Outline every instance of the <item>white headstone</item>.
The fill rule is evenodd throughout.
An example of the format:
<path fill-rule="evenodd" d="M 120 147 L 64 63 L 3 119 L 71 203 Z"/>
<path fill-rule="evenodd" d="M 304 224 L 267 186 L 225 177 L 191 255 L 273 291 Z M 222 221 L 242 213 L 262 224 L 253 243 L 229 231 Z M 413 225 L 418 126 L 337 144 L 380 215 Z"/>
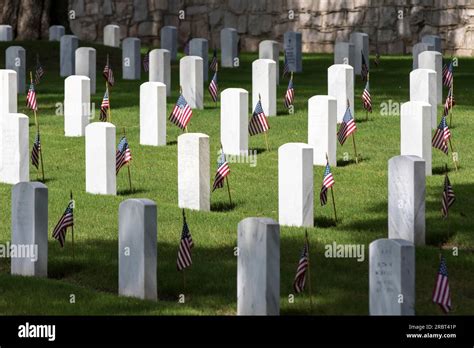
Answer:
<path fill-rule="evenodd" d="M 86 176 L 86 192 L 94 194 L 99 194 L 116 195 L 116 152 L 115 147 L 116 129 L 113 124 L 106 122 L 95 122 L 90 124 L 86 127 L 85 146 Z"/>
<path fill-rule="evenodd" d="M 73 35 L 63 35 L 60 40 L 60 77 L 66 77 L 75 74 L 75 52 L 78 47 L 78 37 Z"/>
<path fill-rule="evenodd" d="M 122 45 L 122 71 L 123 79 L 130 80 L 139 80 L 141 75 L 141 61 L 140 48 L 141 44 L 140 39 L 132 37 L 128 37 L 123 40 Z"/>
<path fill-rule="evenodd" d="M 17 257 L 11 257 L 11 275 L 17 275 L 43 277 L 47 277 L 48 255 L 48 189 L 44 184 L 37 182 L 19 182 L 12 189 L 11 230 L 11 248 L 19 251 L 23 250 L 28 252 L 24 255 L 17 254 Z"/>
<path fill-rule="evenodd" d="M 160 82 L 166 85 L 166 94 L 168 97 L 171 93 L 171 82 L 170 53 L 167 49 L 152 49 L 149 54 L 149 82 Z"/>
<path fill-rule="evenodd" d="M 419 54 L 425 51 L 432 51 L 434 50 L 434 46 L 426 43 L 416 43 L 412 48 L 413 65 L 412 68 L 414 70 L 419 68 L 418 63 L 418 58 Z"/>
<path fill-rule="evenodd" d="M 90 93 L 95 95 L 96 91 L 96 49 L 89 47 L 79 47 L 75 53 L 75 75 L 80 75 L 84 76 L 89 77 L 90 81 Z"/>
<path fill-rule="evenodd" d="M 29 181 L 29 165 L 30 161 L 29 142 L 29 119 L 27 115 L 16 113 L 11 113 L 3 115 L 2 130 L 2 159 L 0 169 L 0 182 L 10 184 L 16 184 L 23 181 Z"/>
<path fill-rule="evenodd" d="M 180 66 L 179 71 L 180 75 L 180 85 L 182 89 L 182 93 L 191 108 L 196 109 L 203 109 L 203 60 L 201 57 L 193 56 L 187 56 L 180 59 Z"/>
<path fill-rule="evenodd" d="M 288 143 L 279 147 L 278 152 L 278 185 L 279 207 L 279 221 L 280 225 L 307 227 L 314 227 L 313 202 L 313 149 L 310 145 L 302 143 Z"/>
<path fill-rule="evenodd" d="M 120 45 L 120 27 L 117 25 L 111 24 L 104 26 L 103 33 L 103 42 L 104 46 L 117 47 L 121 46 Z"/>
<path fill-rule="evenodd" d="M 60 25 L 54 25 L 49 27 L 49 41 L 57 41 L 59 42 L 62 36 L 65 35 L 65 30 L 64 26 Z"/>
<path fill-rule="evenodd" d="M 348 64 L 352 66 L 353 68 L 355 65 L 355 46 L 353 43 L 349 42 L 336 42 L 334 48 L 334 64 Z"/>
<path fill-rule="evenodd" d="M 221 51 L 221 66 L 224 67 L 230 67 L 230 68 L 234 67 L 234 61 L 238 56 L 238 34 L 236 29 L 232 28 L 223 28 L 220 33 Z"/>
<path fill-rule="evenodd" d="M 441 43 L 442 43 L 441 37 L 440 37 L 436 35 L 424 35 L 422 38 L 422 43 L 426 43 L 431 46 L 433 46 L 433 49 L 438 52 L 442 53 Z"/>
<path fill-rule="evenodd" d="M 415 315 L 415 249 L 412 243 L 404 240 L 394 239 L 378 239 L 371 243 L 369 247 L 369 315 Z"/>
<path fill-rule="evenodd" d="M 189 54 L 190 56 L 194 56 L 201 57 L 203 60 L 203 79 L 204 81 L 208 81 L 208 72 L 209 68 L 208 57 L 208 41 L 207 39 L 199 38 L 193 38 L 189 43 Z"/>
<path fill-rule="evenodd" d="M 388 161 L 388 227 L 390 239 L 402 239 L 407 240 L 417 245 L 425 245 L 425 161 L 421 158 L 417 156 L 402 155 L 393 157 Z"/>
<path fill-rule="evenodd" d="M 204 211 L 210 211 L 210 159 L 209 136 L 201 133 L 186 133 L 178 136 L 178 204 L 180 208 L 185 208 Z"/>
<path fill-rule="evenodd" d="M 4 149 L 2 141 L 3 137 L 3 126 L 6 121 L 8 114 L 17 112 L 17 74 L 14 70 L 0 69 L 0 148 Z M 0 168 L 3 168 L 3 158 L 10 155 L 4 151 L 0 151 Z"/>
<path fill-rule="evenodd" d="M 417 102 L 411 101 L 401 105 L 401 122 L 400 155 L 412 155 L 421 157 L 425 160 L 426 168 L 426 175 L 429 176 L 432 174 L 432 148 L 431 109 L 430 104 L 423 102 Z"/>
<path fill-rule="evenodd" d="M 276 97 L 276 62 L 270 59 L 259 59 L 252 62 L 252 107 L 253 109 L 259 100 L 259 96 L 261 96 L 261 101 L 262 107 L 266 116 L 277 116 Z"/>
<path fill-rule="evenodd" d="M 81 136 L 85 136 L 85 127 L 89 124 L 89 120 L 91 116 L 90 85 L 90 80 L 88 77 L 79 75 L 73 75 L 66 78 L 64 82 L 64 128 L 65 136 L 72 137 Z"/>
<path fill-rule="evenodd" d="M 354 32 L 350 34 L 350 42 L 354 44 L 354 69 L 356 75 L 361 75 L 362 57 L 362 53 L 363 55 L 368 68 L 370 67 L 369 50 L 369 38 L 368 34 L 359 32 Z"/>
<path fill-rule="evenodd" d="M 338 123 L 342 122 L 347 106 L 347 101 L 349 101 L 351 113 L 354 117 L 354 70 L 352 66 L 345 64 L 336 64 L 328 67 L 328 95 L 337 99 L 337 121 Z"/>
<path fill-rule="evenodd" d="M 140 87 L 140 144 L 144 145 L 161 146 L 166 146 L 166 122 L 167 118 L 166 111 L 166 86 L 160 82 L 145 82 Z"/>
<path fill-rule="evenodd" d="M 171 55 L 171 60 L 176 62 L 177 58 L 177 28 L 173 26 L 165 26 L 163 27 L 162 27 L 160 32 L 161 44 L 161 48 L 169 51 Z"/>
<path fill-rule="evenodd" d="M 248 155 L 248 112 L 249 108 L 248 101 L 248 93 L 245 89 L 237 88 L 228 88 L 221 92 L 220 113 L 220 137 L 224 152 L 228 155 Z"/>
<path fill-rule="evenodd" d="M 279 50 L 280 50 L 278 42 L 273 40 L 264 40 L 259 43 L 259 59 L 272 59 L 276 64 L 276 83 L 279 84 Z"/>
<path fill-rule="evenodd" d="M 269 218 L 262 218 L 250 217 L 239 222 L 238 227 L 237 245 L 239 252 L 237 259 L 237 315 L 280 315 L 280 227 L 278 223 Z"/>
<path fill-rule="evenodd" d="M 437 98 L 437 104 L 443 104 L 442 94 L 443 90 L 442 77 L 442 53 L 435 51 L 425 51 L 420 53 L 418 57 L 418 65 L 420 69 L 427 69 L 436 71 L 436 76 Z"/>
<path fill-rule="evenodd" d="M 312 96 L 308 101 L 308 145 L 313 146 L 313 165 L 326 165 L 326 156 L 328 156 L 330 166 L 337 166 L 336 150 L 337 148 L 336 142 L 337 124 L 337 101 L 334 97 L 323 95 Z"/>
<path fill-rule="evenodd" d="M 119 209 L 119 295 L 157 301 L 157 208 L 156 203 L 148 199 L 127 199 L 120 204 Z"/>
<path fill-rule="evenodd" d="M 13 31 L 11 26 L 9 25 L 0 25 L 0 41 L 12 41 L 13 39 Z"/>
<path fill-rule="evenodd" d="M 20 46 L 11 46 L 6 49 L 5 54 L 5 63 L 6 69 L 8 69 L 16 71 L 18 91 L 19 94 L 26 94 L 26 52 L 24 48 Z"/>
<path fill-rule="evenodd" d="M 426 69 L 417 69 L 410 72 L 410 101 L 417 101 L 429 103 L 431 107 L 431 124 L 432 130 L 436 128 L 438 124 L 437 119 L 437 98 L 436 73 L 434 70 Z"/>

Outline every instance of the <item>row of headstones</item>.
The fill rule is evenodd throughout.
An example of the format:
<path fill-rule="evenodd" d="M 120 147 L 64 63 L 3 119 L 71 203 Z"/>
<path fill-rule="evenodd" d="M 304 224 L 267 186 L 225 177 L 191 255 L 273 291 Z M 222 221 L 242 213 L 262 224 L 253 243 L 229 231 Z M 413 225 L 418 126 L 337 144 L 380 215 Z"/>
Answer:
<path fill-rule="evenodd" d="M 63 26 L 59 25 L 54 25 L 49 28 L 49 41 L 59 41 L 61 37 L 62 36 L 63 36 L 65 32 L 65 28 Z M 0 25 L 0 42 L 11 41 L 13 41 L 13 30 L 12 26 L 8 25 Z"/>
<path fill-rule="evenodd" d="M 280 224 L 269 218 L 247 218 L 239 222 L 237 229 L 238 250 L 237 273 L 237 315 L 280 315 Z M 129 199 L 122 202 L 119 207 L 119 252 L 118 273 L 119 295 L 157 301 L 158 296 L 157 291 L 157 254 L 158 216 L 156 203 L 148 199 Z M 370 243 L 369 254 L 369 310 L 371 315 L 414 315 L 415 293 L 415 256 L 413 244 L 404 240 L 396 239 L 380 239 Z M 48 189 L 44 184 L 36 182 L 23 182 L 15 185 L 12 190 L 11 248 L 29 248 L 34 245 L 37 249 L 29 255 L 16 255 L 11 257 L 11 273 L 15 275 L 43 277 L 47 277 L 48 271 Z"/>

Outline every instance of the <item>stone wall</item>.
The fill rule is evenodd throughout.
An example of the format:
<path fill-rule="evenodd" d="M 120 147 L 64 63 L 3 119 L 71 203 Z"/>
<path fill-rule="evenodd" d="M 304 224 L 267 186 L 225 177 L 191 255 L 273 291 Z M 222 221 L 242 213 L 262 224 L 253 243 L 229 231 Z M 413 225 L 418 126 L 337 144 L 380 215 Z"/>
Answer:
<path fill-rule="evenodd" d="M 369 34 L 372 53 L 377 49 L 382 54 L 390 53 L 397 54 L 410 52 L 412 47 L 424 34 L 437 34 L 442 37 L 445 54 L 451 54 L 469 56 L 474 54 L 474 0 L 260 0 L 69 0 L 69 8 L 75 12 L 75 19 L 69 19 L 70 30 L 81 39 L 101 42 L 103 34 L 102 29 L 107 24 L 118 24 L 121 28 L 122 37 L 137 36 L 145 43 L 159 45 L 159 30 L 164 25 L 178 26 L 180 47 L 190 38 L 202 37 L 210 40 L 209 47 L 219 47 L 219 32 L 224 27 L 233 27 L 238 30 L 241 40 L 241 49 L 245 51 L 257 51 L 260 40 L 273 39 L 282 42 L 284 31 L 293 30 L 302 32 L 304 52 L 332 52 L 335 40 L 347 40 L 351 31 L 362 31 Z"/>

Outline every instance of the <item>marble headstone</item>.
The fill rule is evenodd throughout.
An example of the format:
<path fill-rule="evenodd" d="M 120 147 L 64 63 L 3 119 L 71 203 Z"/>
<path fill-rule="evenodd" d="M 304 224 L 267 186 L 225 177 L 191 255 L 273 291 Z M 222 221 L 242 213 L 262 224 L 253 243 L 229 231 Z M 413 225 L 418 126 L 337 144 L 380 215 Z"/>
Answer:
<path fill-rule="evenodd" d="M 12 41 L 13 39 L 13 31 L 11 26 L 9 25 L 0 25 L 0 41 Z"/>
<path fill-rule="evenodd" d="M 180 59 L 179 77 L 183 95 L 190 107 L 194 109 L 203 109 L 203 64 L 203 60 L 201 57 L 193 56 L 186 56 Z"/>
<path fill-rule="evenodd" d="M 29 117 L 23 114 L 17 113 L 10 113 L 2 116 L 2 145 L 0 169 L 0 182 L 10 184 L 16 184 L 23 181 L 29 181 L 29 165 L 30 161 L 29 140 Z"/>
<path fill-rule="evenodd" d="M 11 230 L 11 247 L 18 251 L 22 249 L 27 251 L 26 254 L 11 258 L 11 275 L 17 275 L 43 277 L 47 277 L 48 259 L 48 189 L 44 184 L 37 182 L 19 182 L 12 189 Z"/>
<path fill-rule="evenodd" d="M 290 72 L 302 72 L 303 68 L 302 67 L 302 34 L 299 32 L 293 32 L 289 31 L 284 33 L 284 52 L 286 53 L 286 57 L 288 66 Z"/>
<path fill-rule="evenodd" d="M 103 42 L 104 46 L 115 47 L 119 47 L 120 45 L 120 27 L 117 25 L 111 24 L 104 26 L 103 33 Z"/>
<path fill-rule="evenodd" d="M 209 136 L 201 133 L 186 133 L 178 136 L 178 204 L 180 208 L 184 208 L 205 211 L 210 211 L 210 159 Z"/>
<path fill-rule="evenodd" d="M 170 52 L 165 49 L 152 49 L 149 54 L 149 82 L 160 82 L 166 85 L 166 96 L 170 96 L 171 92 L 171 79 L 170 56 Z"/>
<path fill-rule="evenodd" d="M 89 77 L 90 81 L 90 93 L 95 95 L 96 91 L 96 49 L 89 47 L 80 47 L 76 50 L 75 65 L 75 75 L 80 75 L 84 76 Z"/>
<path fill-rule="evenodd" d="M 265 218 L 249 217 L 239 222 L 237 241 L 239 253 L 237 261 L 237 315 L 261 315 L 274 316 L 280 314 L 280 227 L 278 223 L 269 218 Z"/>
<path fill-rule="evenodd" d="M 176 61 L 177 59 L 177 28 L 173 26 L 166 26 L 162 27 L 160 32 L 161 42 L 161 48 L 169 51 L 171 56 L 171 61 Z"/>
<path fill-rule="evenodd" d="M 350 34 L 350 41 L 354 46 L 354 70 L 356 75 L 361 75 L 362 57 L 362 53 L 363 55 L 368 68 L 370 68 L 369 49 L 369 38 L 368 34 L 359 32 L 354 32 Z"/>
<path fill-rule="evenodd" d="M 407 240 L 417 245 L 425 245 L 425 161 L 417 156 L 404 155 L 392 157 L 388 163 L 388 227 L 390 239 L 402 239 Z"/>
<path fill-rule="evenodd" d="M 49 41 L 57 41 L 59 42 L 62 36 L 65 35 L 65 30 L 64 26 L 60 25 L 54 25 L 49 27 Z"/>
<path fill-rule="evenodd" d="M 421 42 L 423 43 L 427 43 L 429 45 L 433 46 L 434 51 L 436 51 L 442 53 L 441 42 L 442 44 L 441 39 L 439 36 L 435 35 L 424 35 L 422 38 Z"/>
<path fill-rule="evenodd" d="M 435 51 L 425 51 L 420 53 L 418 57 L 418 65 L 420 69 L 428 69 L 436 71 L 436 76 L 437 98 L 437 103 L 439 104 L 443 103 L 442 94 L 443 94 L 442 73 L 442 53 Z"/>
<path fill-rule="evenodd" d="M 123 40 L 122 45 L 122 63 L 123 79 L 130 80 L 139 80 L 141 76 L 141 68 L 140 43 L 140 39 L 133 37 L 128 37 Z"/>
<path fill-rule="evenodd" d="M 24 48 L 20 46 L 11 46 L 6 49 L 5 53 L 5 63 L 6 69 L 14 70 L 17 74 L 17 79 L 18 93 L 22 94 L 26 93 L 26 52 Z"/>
<path fill-rule="evenodd" d="M 261 98 L 262 107 L 266 116 L 277 116 L 276 97 L 276 64 L 274 60 L 268 59 L 259 59 L 252 62 L 252 109 L 254 108 L 259 100 L 259 95 Z"/>
<path fill-rule="evenodd" d="M 167 119 L 166 110 L 166 86 L 160 82 L 145 82 L 140 87 L 140 144 L 144 145 L 161 146 L 166 146 L 166 123 Z"/>
<path fill-rule="evenodd" d="M 119 295 L 157 301 L 157 207 L 154 201 L 147 199 L 127 199 L 120 204 L 119 209 Z"/>
<path fill-rule="evenodd" d="M 354 118 L 354 68 L 347 64 L 336 64 L 328 67 L 328 95 L 337 99 L 337 122 L 341 123 L 347 107 L 347 101 L 349 101 L 351 113 Z"/>
<path fill-rule="evenodd" d="M 379 239 L 372 242 L 369 247 L 369 311 L 370 315 L 415 315 L 415 248 L 412 242 L 399 239 Z"/>
<path fill-rule="evenodd" d="M 435 70 L 425 69 L 417 69 L 410 72 L 410 101 L 417 101 L 426 102 L 430 104 L 431 108 L 431 122 L 432 130 L 436 128 L 438 124 L 437 119 L 437 97 L 436 74 Z"/>
<path fill-rule="evenodd" d="M 228 155 L 248 155 L 248 112 L 249 108 L 248 101 L 248 93 L 245 89 L 237 88 L 227 88 L 221 92 L 220 115 L 220 137 L 224 152 Z"/>
<path fill-rule="evenodd" d="M 422 43 L 416 43 L 412 48 L 413 65 L 412 68 L 414 70 L 419 68 L 418 63 L 418 58 L 420 53 L 426 51 L 431 51 L 435 50 L 433 45 L 421 42 Z"/>
<path fill-rule="evenodd" d="M 78 40 L 77 36 L 71 35 L 63 35 L 60 40 L 60 77 L 67 77 L 75 74 L 75 52 L 78 47 Z"/>
<path fill-rule="evenodd" d="M 203 68 L 202 66 L 203 72 L 203 81 L 208 81 L 208 72 L 209 68 L 208 57 L 208 41 L 207 39 L 199 38 L 193 38 L 189 43 L 189 54 L 190 56 L 194 56 L 201 57 L 203 60 Z"/>
<path fill-rule="evenodd" d="M 314 227 L 313 205 L 313 150 L 312 146 L 302 143 L 288 143 L 279 147 L 278 152 L 278 182 L 279 210 L 279 224 L 288 226 L 309 227 Z"/>
<path fill-rule="evenodd" d="M 336 42 L 334 48 L 334 64 L 348 64 L 352 66 L 353 68 L 355 65 L 355 46 L 353 43 L 349 42 Z"/>
<path fill-rule="evenodd" d="M 400 155 L 412 155 L 422 157 L 425 161 L 426 176 L 432 175 L 432 143 L 431 114 L 431 105 L 425 102 L 418 102 L 410 101 L 401 105 L 401 114 L 400 118 L 401 122 L 400 141 Z"/>
<path fill-rule="evenodd" d="M 85 142 L 86 180 L 86 192 L 96 194 L 116 195 L 116 148 L 115 144 L 116 134 L 116 129 L 114 125 L 108 122 L 95 122 L 86 126 Z"/>
<path fill-rule="evenodd" d="M 278 42 L 273 40 L 264 40 L 259 43 L 259 59 L 272 59 L 276 64 L 276 83 L 279 84 L 279 50 L 280 50 Z"/>
<path fill-rule="evenodd" d="M 221 66 L 224 67 L 230 67 L 230 68 L 234 67 L 234 59 L 238 57 L 238 34 L 236 29 L 232 28 L 223 28 L 220 33 L 221 51 Z"/>
<path fill-rule="evenodd" d="M 65 136 L 69 137 L 84 136 L 85 134 L 85 127 L 89 124 L 89 120 L 91 116 L 90 85 L 90 80 L 88 77 L 79 75 L 73 75 L 66 78 L 64 82 L 64 128 Z"/>
<path fill-rule="evenodd" d="M 9 113 L 17 113 L 17 74 L 15 70 L 0 69 L 0 148 L 3 149 L 4 147 L 2 143 L 4 123 L 5 123 Z M 5 151 L 0 151 L 0 171 L 3 166 L 3 157 L 7 157 L 11 155 Z"/>
<path fill-rule="evenodd" d="M 336 166 L 337 164 L 336 152 L 337 132 L 336 125 L 337 127 L 337 101 L 334 97 L 323 95 L 312 96 L 308 101 L 308 145 L 313 146 L 313 164 L 324 166 L 326 165 L 326 156 L 327 154 L 330 166 Z"/>

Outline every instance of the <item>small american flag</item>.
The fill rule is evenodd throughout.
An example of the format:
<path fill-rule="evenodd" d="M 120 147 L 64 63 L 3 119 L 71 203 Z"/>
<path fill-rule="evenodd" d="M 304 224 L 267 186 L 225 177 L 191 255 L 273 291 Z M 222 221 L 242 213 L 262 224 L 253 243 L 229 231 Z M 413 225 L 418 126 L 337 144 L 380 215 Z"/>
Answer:
<path fill-rule="evenodd" d="M 107 62 L 105 66 L 103 71 L 103 75 L 109 86 L 111 87 L 113 86 L 115 82 L 112 68 L 107 58 Z"/>
<path fill-rule="evenodd" d="M 329 163 L 327 163 L 323 177 L 323 180 L 321 189 L 320 194 L 320 198 L 321 206 L 324 206 L 327 202 L 327 193 L 328 189 L 332 187 L 334 185 L 335 181 L 331 172 L 330 169 Z"/>
<path fill-rule="evenodd" d="M 436 130 L 436 131 L 432 139 L 432 146 L 435 148 L 439 149 L 445 153 L 446 154 L 448 154 L 448 142 L 451 137 L 451 134 L 448 126 L 446 121 L 446 117 L 443 115 L 440 123 Z"/>
<path fill-rule="evenodd" d="M 212 191 L 217 190 L 215 189 L 220 188 L 224 187 L 224 180 L 230 172 L 230 168 L 225 155 L 223 151 L 222 150 L 219 156 L 217 164 L 217 169 L 215 177 Z"/>
<path fill-rule="evenodd" d="M 449 87 L 451 87 L 453 80 L 453 63 L 452 59 L 448 66 L 447 64 L 447 66 L 446 69 L 443 69 L 443 82 L 444 86 Z"/>
<path fill-rule="evenodd" d="M 444 187 L 442 197 L 442 216 L 445 218 L 449 217 L 448 216 L 449 209 L 455 201 L 455 195 L 453 190 L 449 179 L 447 173 L 445 176 Z"/>
<path fill-rule="evenodd" d="M 284 100 L 284 104 L 286 108 L 289 108 L 292 104 L 293 106 L 294 96 L 294 90 L 293 79 L 291 76 L 285 95 Z"/>
<path fill-rule="evenodd" d="M 306 276 L 309 265 L 308 248 L 308 243 L 306 239 L 304 246 L 297 268 L 296 275 L 293 283 L 293 287 L 296 293 L 299 293 L 303 291 L 305 286 L 306 280 Z"/>
<path fill-rule="evenodd" d="M 217 75 L 217 71 L 215 71 L 214 75 L 210 83 L 208 88 L 212 99 L 215 102 L 217 102 L 218 96 L 218 92 Z"/>
<path fill-rule="evenodd" d="M 440 306 L 443 311 L 447 314 L 451 309 L 451 297 L 449 284 L 448 273 L 445 257 L 441 256 L 441 259 L 435 286 L 433 292 L 432 301 Z"/>
<path fill-rule="evenodd" d="M 214 48 L 212 60 L 211 61 L 209 67 L 212 71 L 217 72 L 217 66 L 218 62 L 217 53 L 217 49 Z"/>
<path fill-rule="evenodd" d="M 27 94 L 26 101 L 27 107 L 35 111 L 37 110 L 37 105 L 36 94 L 33 81 L 32 83 L 31 81 L 30 86 Z"/>
<path fill-rule="evenodd" d="M 361 50 L 361 76 L 363 81 L 367 81 L 369 70 L 367 65 L 366 62 L 363 52 Z"/>
<path fill-rule="evenodd" d="M 282 76 L 284 77 L 288 76 L 290 71 L 289 70 L 289 66 L 287 60 L 286 49 L 284 52 L 284 63 Z"/>
<path fill-rule="evenodd" d="M 268 131 L 270 127 L 269 126 L 266 115 L 264 113 L 261 103 L 260 99 L 257 103 L 254 111 L 248 126 L 249 130 L 249 133 L 251 136 L 259 134 Z"/>
<path fill-rule="evenodd" d="M 31 159 L 32 165 L 36 167 L 38 170 L 39 166 L 39 158 L 41 150 L 41 148 L 40 135 L 38 131 L 36 134 L 35 141 L 34 141 L 31 153 Z"/>
<path fill-rule="evenodd" d="M 449 112 L 455 104 L 454 95 L 453 97 L 452 89 L 452 85 L 450 89 L 449 89 L 447 97 L 445 102 L 444 111 L 444 116 L 447 116 Z"/>
<path fill-rule="evenodd" d="M 35 72 L 35 84 L 37 85 L 39 84 L 41 80 L 44 75 L 44 70 L 39 60 L 39 57 L 37 57 L 37 60 Z"/>
<path fill-rule="evenodd" d="M 119 174 L 118 173 L 121 168 L 132 160 L 132 157 L 128 142 L 125 136 L 122 136 L 122 137 L 118 145 L 116 155 L 116 174 Z"/>
<path fill-rule="evenodd" d="M 54 238 L 58 240 L 60 244 L 61 247 L 64 247 L 65 240 L 67 228 L 73 226 L 74 224 L 73 213 L 73 201 L 70 201 L 65 211 L 58 222 L 54 229 L 52 234 Z"/>
<path fill-rule="evenodd" d="M 192 265 L 191 250 L 194 245 L 188 226 L 186 220 L 185 214 L 183 209 L 183 227 L 179 247 L 177 261 L 177 267 L 178 271 L 181 271 L 188 267 Z"/>
<path fill-rule="evenodd" d="M 368 112 L 372 112 L 372 105 L 370 91 L 369 85 L 369 81 L 367 80 L 365 87 L 362 94 L 362 100 L 364 109 L 368 111 Z"/>
<path fill-rule="evenodd" d="M 106 122 L 108 118 L 108 111 L 110 107 L 108 92 L 108 87 L 107 87 L 102 101 L 101 104 L 100 110 L 100 114 L 99 118 L 101 122 L 102 121 Z"/>
<path fill-rule="evenodd" d="M 170 121 L 180 128 L 184 130 L 189 122 L 192 116 L 192 110 L 183 95 L 180 95 L 174 108 L 172 112 L 169 117 Z"/>
<path fill-rule="evenodd" d="M 375 66 L 378 66 L 380 63 L 380 54 L 377 52 L 375 56 L 374 62 Z"/>
<path fill-rule="evenodd" d="M 343 145 L 346 140 L 351 134 L 355 132 L 357 128 L 356 125 L 355 121 L 352 116 L 351 114 L 349 105 L 348 105 L 341 124 L 338 133 L 337 132 L 339 144 Z"/>
<path fill-rule="evenodd" d="M 149 56 L 150 50 L 148 50 L 148 51 L 145 55 L 143 59 L 143 67 L 145 72 L 148 72 L 149 70 Z"/>

